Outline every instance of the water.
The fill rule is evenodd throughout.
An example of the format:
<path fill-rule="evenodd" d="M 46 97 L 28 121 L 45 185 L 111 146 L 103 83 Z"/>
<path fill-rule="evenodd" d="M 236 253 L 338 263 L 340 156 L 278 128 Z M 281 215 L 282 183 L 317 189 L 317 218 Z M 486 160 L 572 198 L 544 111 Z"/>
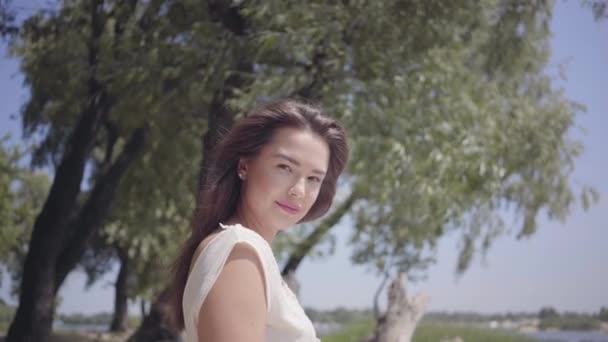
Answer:
<path fill-rule="evenodd" d="M 313 324 L 315 328 L 316 333 L 320 336 L 336 332 L 342 328 L 342 325 L 337 323 L 329 322 L 313 322 Z"/>
<path fill-rule="evenodd" d="M 591 331 L 540 331 L 534 333 L 526 334 L 530 337 L 542 341 L 569 342 L 608 342 L 608 333 L 603 332 Z"/>
<path fill-rule="evenodd" d="M 59 320 L 55 320 L 53 324 L 53 330 L 59 330 L 69 332 L 107 332 L 109 329 L 109 324 L 66 324 Z"/>

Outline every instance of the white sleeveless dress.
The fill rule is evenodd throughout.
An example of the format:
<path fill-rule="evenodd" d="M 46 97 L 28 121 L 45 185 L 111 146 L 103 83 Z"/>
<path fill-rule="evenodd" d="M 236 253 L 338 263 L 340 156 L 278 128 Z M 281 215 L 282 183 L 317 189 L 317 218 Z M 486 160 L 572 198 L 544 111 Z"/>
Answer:
<path fill-rule="evenodd" d="M 256 232 L 239 224 L 233 225 L 224 225 L 220 223 L 221 231 L 209 241 L 195 261 L 186 284 L 182 304 L 185 323 L 185 329 L 181 336 L 187 342 L 198 342 L 197 330 L 198 316 L 202 303 L 218 277 L 233 247 L 240 242 L 249 243 L 257 252 L 262 262 L 266 286 L 267 299 L 266 342 L 319 342 L 313 325 L 293 293 L 282 279 L 279 268 L 271 248 L 267 241 Z"/>

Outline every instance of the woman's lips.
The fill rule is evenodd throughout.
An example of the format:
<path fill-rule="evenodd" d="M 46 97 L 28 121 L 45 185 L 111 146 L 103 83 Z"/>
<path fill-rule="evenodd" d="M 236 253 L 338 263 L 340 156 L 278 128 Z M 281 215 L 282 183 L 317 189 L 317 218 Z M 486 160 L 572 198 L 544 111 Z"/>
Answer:
<path fill-rule="evenodd" d="M 295 214 L 299 212 L 300 210 L 300 208 L 296 206 L 292 205 L 291 205 L 277 201 L 277 205 L 279 205 L 282 209 L 291 214 Z"/>

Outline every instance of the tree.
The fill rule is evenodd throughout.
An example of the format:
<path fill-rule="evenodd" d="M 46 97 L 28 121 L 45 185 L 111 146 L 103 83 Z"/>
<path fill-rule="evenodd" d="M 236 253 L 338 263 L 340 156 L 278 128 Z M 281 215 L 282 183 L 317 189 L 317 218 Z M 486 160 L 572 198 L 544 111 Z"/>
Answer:
<path fill-rule="evenodd" d="M 218 81 L 206 77 L 205 70 L 208 51 L 216 51 L 222 47 L 215 46 L 201 50 L 193 50 L 172 15 L 179 12 L 179 6 L 172 8 L 166 17 L 163 1 L 153 1 L 148 3 L 103 1 L 92 2 L 65 3 L 58 11 L 38 13 L 24 22 L 21 34 L 14 42 L 13 53 L 22 58 L 22 69 L 33 94 L 21 114 L 26 136 L 42 130 L 46 135 L 31 157 L 35 166 L 50 165 L 56 168 L 55 180 L 60 178 L 61 164 L 65 154 L 71 151 L 70 134 L 81 131 L 78 123 L 94 123 L 90 116 L 79 121 L 84 114 L 97 115 L 98 123 L 88 131 L 88 149 L 79 155 L 79 163 L 64 167 L 79 175 L 85 164 L 91 168 L 90 191 L 82 191 L 78 197 L 85 204 L 71 205 L 75 212 L 82 211 L 95 195 L 95 188 L 104 189 L 110 195 L 119 187 L 119 180 L 126 174 L 126 167 L 118 169 L 112 184 L 104 184 L 105 177 L 119 161 L 124 167 L 136 161 L 135 152 L 125 161 L 116 153 L 121 150 L 127 151 L 129 138 L 145 136 L 151 143 L 146 147 L 143 160 L 149 160 L 151 156 L 181 156 L 193 153 L 186 145 L 172 146 L 169 141 L 182 142 L 173 138 L 157 143 L 165 132 L 187 137 L 195 131 L 196 135 L 191 141 L 199 142 L 199 109 L 208 103 L 200 89 Z M 57 289 L 84 252 L 87 242 L 104 224 L 108 211 L 102 209 L 95 218 L 77 224 L 80 235 L 71 241 L 73 253 L 67 263 L 59 262 L 61 273 L 56 285 Z M 48 336 L 50 309 L 45 307 L 37 314 L 48 318 L 44 320 L 18 319 L 29 314 L 18 315 L 12 326 L 21 325 L 14 336 L 40 330 L 40 340 Z M 190 168 L 192 160 L 176 164 L 159 158 L 153 159 L 153 167 L 163 166 L 147 172 L 150 177 L 159 169 L 175 171 L 174 178 L 184 182 L 190 181 L 192 177 L 184 177 L 183 171 Z M 157 179 L 140 187 L 149 191 L 139 199 L 158 199 L 167 192 L 149 192 L 150 184 L 159 184 Z M 98 91 L 88 95 L 81 85 L 84 79 Z M 114 196 L 108 196 L 98 208 L 109 207 Z M 43 295 L 30 301 L 36 303 L 53 295 L 48 291 Z M 69 238 L 73 233 L 64 228 L 57 228 L 59 237 L 63 232 Z M 147 145 L 140 140 L 133 143 L 138 150 Z M 171 185 L 171 174 L 165 174 L 167 186 Z M 27 324 L 38 324 L 36 328 L 26 327 Z M 222 63 L 216 63 L 209 66 L 215 68 Z M 199 29 L 214 29 L 210 25 Z M 184 187 L 174 187 L 174 192 Z M 185 165 L 181 169 L 174 165 Z"/>
<path fill-rule="evenodd" d="M 402 274 L 399 274 L 391 283 L 387 292 L 388 296 L 387 300 L 388 306 L 385 314 L 378 318 L 376 326 L 373 334 L 367 341 L 410 341 L 416 326 L 424 314 L 427 305 L 430 298 L 424 295 L 418 295 L 412 298 L 408 298 L 405 288 L 405 284 L 403 284 Z"/>
<path fill-rule="evenodd" d="M 462 235 L 462 249 L 457 268 L 463 272 L 476 252 L 487 250 L 494 239 L 507 231 L 499 213 L 506 206 L 513 207 L 522 217 L 520 239 L 535 233 L 537 215 L 545 210 L 550 218 L 563 219 L 579 191 L 584 205 L 596 196 L 589 188 L 572 190 L 568 182 L 574 159 L 580 152 L 580 146 L 565 136 L 579 107 L 564 98 L 562 92 L 551 89 L 551 78 L 542 74 L 549 53 L 547 48 L 548 26 L 552 4 L 540 1 L 523 4 L 513 1 L 482 4 L 433 1 L 410 3 L 384 1 L 359 7 L 357 3 L 325 4 L 313 3 L 289 7 L 278 2 L 246 3 L 218 13 L 220 22 L 238 22 L 247 28 L 236 33 L 236 41 L 243 35 L 249 39 L 240 44 L 257 44 L 249 64 L 255 65 L 255 77 L 227 101 L 234 112 L 216 111 L 229 121 L 256 99 L 292 94 L 304 94 L 320 100 L 346 124 L 352 136 L 353 156 L 346 178 L 344 202 L 337 203 L 335 213 L 311 226 L 309 238 L 301 241 L 288 261 L 284 274 L 294 271 L 299 263 L 327 234 L 344 215 L 350 215 L 357 221 L 353 237 L 355 262 L 368 264 L 380 273 L 401 271 L 409 273 L 432 260 L 419 254 L 433 250 L 438 237 L 451 230 L 458 230 Z M 208 120 L 208 133 L 216 127 Z"/>
<path fill-rule="evenodd" d="M 600 20 L 608 18 L 608 1 L 604 0 L 586 0 L 582 3 L 586 6 L 591 8 L 593 12 L 594 16 L 596 20 Z"/>
<path fill-rule="evenodd" d="M 185 235 L 192 207 L 192 191 L 195 187 L 197 170 L 192 165 L 192 160 L 198 156 L 199 151 L 191 145 L 199 146 L 198 131 L 195 135 L 184 132 L 185 123 L 165 123 L 162 128 L 152 136 L 152 146 L 147 150 L 142 158 L 134 163 L 118 190 L 114 209 L 107 219 L 96 240 L 96 247 L 91 249 L 91 258 L 87 263 L 90 284 L 96 281 L 110 268 L 103 266 L 109 261 L 118 261 L 120 268 L 115 284 L 116 292 L 114 322 L 122 322 L 126 324 L 127 299 L 149 301 L 163 288 L 167 275 L 154 270 L 168 269 L 172 254 L 176 254 L 180 237 Z M 123 329 L 112 323 L 112 330 Z"/>
<path fill-rule="evenodd" d="M 106 114 L 88 139 L 90 148 L 79 156 L 78 170 L 88 161 L 93 167 L 91 189 L 95 189 L 116 158 L 112 150 L 123 146 L 131 132 L 147 124 L 150 141 L 141 159 L 132 162 L 117 190 L 126 214 L 149 211 L 159 218 L 191 200 L 192 193 L 185 189 L 204 179 L 208 155 L 223 131 L 257 101 L 290 95 L 316 99 L 347 126 L 354 153 L 334 209 L 326 218 L 302 227 L 304 238 L 296 241 L 283 273 L 294 273 L 302 259 L 330 237 L 331 229 L 347 214 L 357 222 L 353 230 L 354 262 L 367 264 L 379 274 L 410 273 L 430 262 L 436 239 L 451 229 L 462 233 L 463 246 L 458 268 L 464 270 L 477 250 L 489 249 L 492 241 L 507 230 L 497 212 L 509 204 L 523 216 L 521 238 L 534 233 L 537 214 L 543 212 L 561 220 L 574 203 L 575 193 L 567 181 L 580 147 L 565 136 L 578 109 L 551 86 L 551 79 L 540 74 L 547 61 L 548 20 L 552 4 L 539 1 L 523 4 L 513 1 L 481 3 L 458 1 L 339 3 L 314 2 L 289 4 L 282 1 L 247 2 L 230 5 L 216 1 L 160 0 L 147 2 L 105 2 L 89 13 L 81 2 L 63 6 L 59 14 L 34 17 L 25 24 L 17 54 L 24 59 L 24 70 L 32 87 L 32 97 L 23 114 L 25 128 L 48 128 L 48 134 L 33 158 L 60 166 L 70 151 L 68 139 L 88 106 L 81 99 L 91 99 L 79 84 L 93 73 L 103 95 L 100 109 Z M 161 290 L 136 337 L 150 341 L 145 327 L 162 328 L 162 301 L 166 294 Z M 134 238 L 146 232 L 120 214 L 112 227 L 117 236 Z M 108 215 L 87 222 L 85 230 L 92 236 Z M 135 245 L 144 247 L 162 239 L 162 229 L 151 235 Z M 82 62 L 89 51 L 100 51 L 95 69 Z M 85 34 L 100 46 L 79 44 Z M 593 197 L 593 192 L 585 188 L 580 191 L 584 201 Z M 67 80 L 72 87 L 65 91 L 56 80 Z M 177 193 L 169 190 L 174 179 L 179 180 Z M 201 170 L 199 175 L 192 160 L 200 160 Z M 178 245 L 175 239 L 157 251 Z M 166 129 L 175 135 L 162 135 Z"/>
<path fill-rule="evenodd" d="M 544 307 L 539 311 L 538 318 L 542 320 L 558 318 L 560 316 L 556 309 L 552 307 Z"/>
<path fill-rule="evenodd" d="M 98 71 L 103 49 L 100 41 L 105 27 L 100 1 L 80 8 L 64 7 L 62 15 L 71 19 L 63 22 L 41 15 L 35 15 L 26 21 L 17 51 L 23 54 L 22 69 L 32 90 L 32 97 L 23 114 L 25 130 L 40 127 L 40 122 L 33 124 L 35 117 L 46 112 L 43 120 L 60 115 L 64 110 L 73 115 L 61 124 L 67 131 L 49 131 L 45 143 L 37 152 L 54 147 L 58 148 L 51 155 L 55 168 L 55 175 L 47 198 L 34 224 L 24 265 L 18 307 L 6 339 L 13 341 L 46 340 L 50 333 L 54 309 L 54 299 L 61 284 L 80 259 L 84 251 L 86 241 L 99 226 L 109 210 L 116 187 L 129 165 L 138 155 L 145 143 L 147 130 L 144 126 L 133 129 L 125 140 L 122 150 L 116 155 L 109 153 L 107 168 L 99 171 L 98 180 L 81 207 L 76 207 L 86 164 L 97 134 L 112 105 L 112 100 L 107 91 L 106 85 L 100 82 Z M 81 76 L 73 85 L 74 91 L 63 97 L 57 92 L 66 91 L 64 86 L 59 91 L 48 87 L 64 78 L 37 78 L 40 66 L 45 66 L 37 58 L 46 59 L 47 65 L 56 66 L 52 59 L 53 55 L 44 53 L 44 49 L 50 46 L 60 47 L 56 39 L 64 33 L 87 38 L 71 40 L 70 53 L 82 52 L 80 63 L 53 70 L 56 74 L 68 70 Z M 71 26 L 76 22 L 85 24 L 87 31 L 70 32 Z M 58 141 L 59 133 L 63 133 L 63 141 Z"/>
<path fill-rule="evenodd" d="M 37 213 L 42 206 L 50 185 L 49 176 L 43 172 L 33 172 L 24 167 L 23 157 L 27 154 L 17 146 L 8 146 L 9 135 L 0 140 L 0 169 L 3 173 L 0 177 L 0 225 L 2 229 L 0 233 L 0 263 L 11 277 L 12 282 L 11 295 L 19 295 L 19 285 L 23 271 L 22 267 L 27 251 L 27 245 L 31 232 L 31 228 Z M 0 274 L 0 285 L 3 279 Z"/>
<path fill-rule="evenodd" d="M 605 322 L 608 322 L 608 307 L 601 307 L 598 314 L 598 319 Z"/>
<path fill-rule="evenodd" d="M 13 9 L 11 9 L 11 5 L 10 0 L 0 0 L 0 37 L 10 36 L 16 33 L 18 29 L 14 24 L 15 17 L 15 13 Z"/>

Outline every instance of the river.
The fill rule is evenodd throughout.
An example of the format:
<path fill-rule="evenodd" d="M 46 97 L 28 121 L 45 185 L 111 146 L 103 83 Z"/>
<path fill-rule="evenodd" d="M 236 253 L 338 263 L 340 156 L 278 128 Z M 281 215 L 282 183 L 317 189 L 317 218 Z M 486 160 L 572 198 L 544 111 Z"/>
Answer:
<path fill-rule="evenodd" d="M 538 332 L 526 334 L 526 336 L 542 341 L 569 342 L 608 342 L 608 333 L 604 332 L 594 331 L 540 331 Z"/>

